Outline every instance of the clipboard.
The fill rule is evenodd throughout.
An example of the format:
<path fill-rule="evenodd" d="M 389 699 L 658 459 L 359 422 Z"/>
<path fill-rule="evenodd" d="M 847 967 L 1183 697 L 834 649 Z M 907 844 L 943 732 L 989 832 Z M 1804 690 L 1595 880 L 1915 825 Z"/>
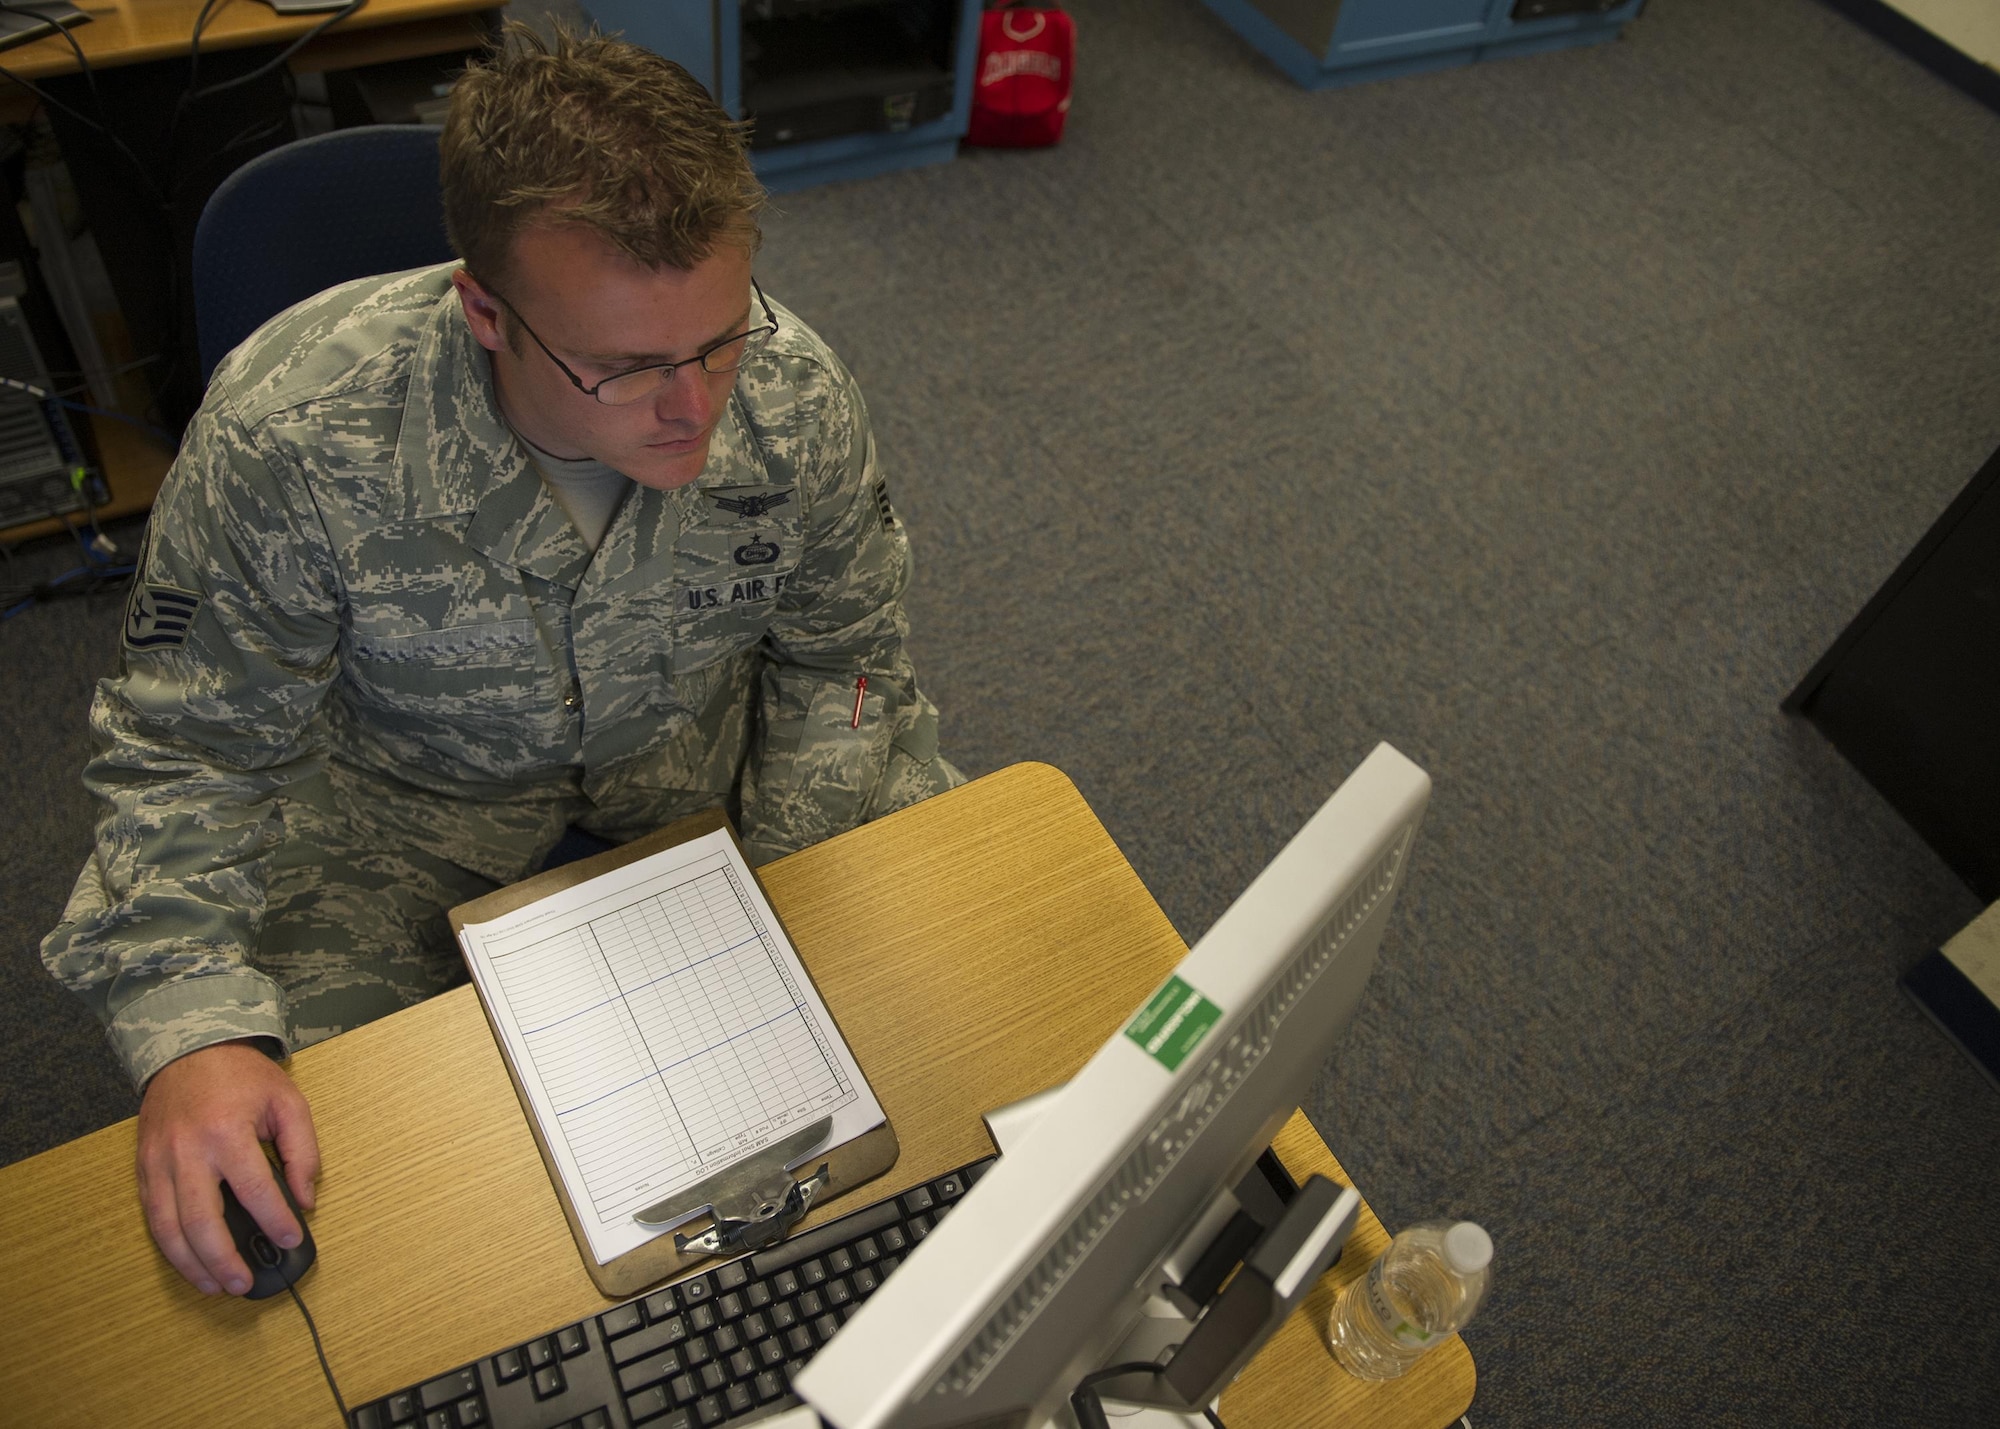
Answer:
<path fill-rule="evenodd" d="M 640 1246 L 601 1264 L 595 1254 L 543 1125 L 482 987 L 479 1001 L 588 1274 L 607 1299 L 622 1299 L 717 1256 L 729 1257 L 777 1242 L 816 1205 L 886 1172 L 898 1158 L 899 1143 L 887 1119 L 842 1145 L 825 1145 L 832 1121 L 814 1122 L 672 1194 L 633 1216 L 639 1224 L 663 1230 Z M 673 847 L 722 830 L 741 855 L 741 845 L 725 813 L 718 809 L 694 815 L 616 849 L 550 870 L 450 910 L 449 921 L 456 940 L 467 925 L 487 923 Z"/>

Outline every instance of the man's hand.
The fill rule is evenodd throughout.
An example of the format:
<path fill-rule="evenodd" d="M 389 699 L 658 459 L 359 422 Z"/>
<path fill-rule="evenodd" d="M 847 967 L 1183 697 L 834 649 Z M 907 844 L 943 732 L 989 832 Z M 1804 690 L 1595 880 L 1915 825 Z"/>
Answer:
<path fill-rule="evenodd" d="M 168 1260 L 205 1295 L 222 1287 L 239 1296 L 251 1289 L 251 1273 L 237 1252 L 222 1214 L 219 1182 L 225 1180 L 271 1240 L 288 1249 L 298 1244 L 303 1231 L 284 1199 L 260 1143 L 275 1140 L 292 1191 L 302 1209 L 312 1209 L 320 1156 L 307 1103 L 285 1071 L 250 1042 L 216 1044 L 176 1059 L 156 1073 L 146 1088 L 138 1120 L 137 1174 L 141 1198 L 151 1232 Z"/>

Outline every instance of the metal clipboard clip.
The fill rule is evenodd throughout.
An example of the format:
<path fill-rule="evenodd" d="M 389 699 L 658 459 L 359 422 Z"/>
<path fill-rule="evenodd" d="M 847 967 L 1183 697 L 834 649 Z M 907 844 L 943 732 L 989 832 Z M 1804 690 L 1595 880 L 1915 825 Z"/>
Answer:
<path fill-rule="evenodd" d="M 677 1253 L 695 1257 L 739 1254 L 761 1249 L 782 1239 L 805 1216 L 830 1179 L 829 1164 L 824 1161 L 808 1175 L 794 1179 L 791 1168 L 810 1159 L 832 1133 L 832 1119 L 829 1115 L 663 1202 L 634 1214 L 639 1225 L 665 1229 L 707 1214 L 712 1224 L 692 1237 L 675 1232 L 674 1243 Z"/>

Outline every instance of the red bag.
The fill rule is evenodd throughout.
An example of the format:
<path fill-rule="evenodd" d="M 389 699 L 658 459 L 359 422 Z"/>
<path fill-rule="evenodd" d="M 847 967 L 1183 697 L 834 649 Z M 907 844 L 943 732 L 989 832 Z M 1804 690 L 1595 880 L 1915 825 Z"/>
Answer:
<path fill-rule="evenodd" d="M 992 147 L 1030 147 L 1052 145 L 1060 139 L 1071 101 L 1075 42 L 1073 18 L 1061 9 L 1010 5 L 983 13 L 967 144 Z"/>

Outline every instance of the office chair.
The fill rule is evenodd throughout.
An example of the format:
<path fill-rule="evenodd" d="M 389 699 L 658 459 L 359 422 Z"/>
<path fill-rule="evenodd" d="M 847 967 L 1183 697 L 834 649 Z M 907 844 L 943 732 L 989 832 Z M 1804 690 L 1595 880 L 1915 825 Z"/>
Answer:
<path fill-rule="evenodd" d="M 278 312 L 340 281 L 447 261 L 454 256 L 443 227 L 439 173 L 439 128 L 414 125 L 379 125 L 339 130 L 290 143 L 257 157 L 227 178 L 210 197 L 197 224 L 193 250 L 193 287 L 203 380 L 227 353 Z"/>

